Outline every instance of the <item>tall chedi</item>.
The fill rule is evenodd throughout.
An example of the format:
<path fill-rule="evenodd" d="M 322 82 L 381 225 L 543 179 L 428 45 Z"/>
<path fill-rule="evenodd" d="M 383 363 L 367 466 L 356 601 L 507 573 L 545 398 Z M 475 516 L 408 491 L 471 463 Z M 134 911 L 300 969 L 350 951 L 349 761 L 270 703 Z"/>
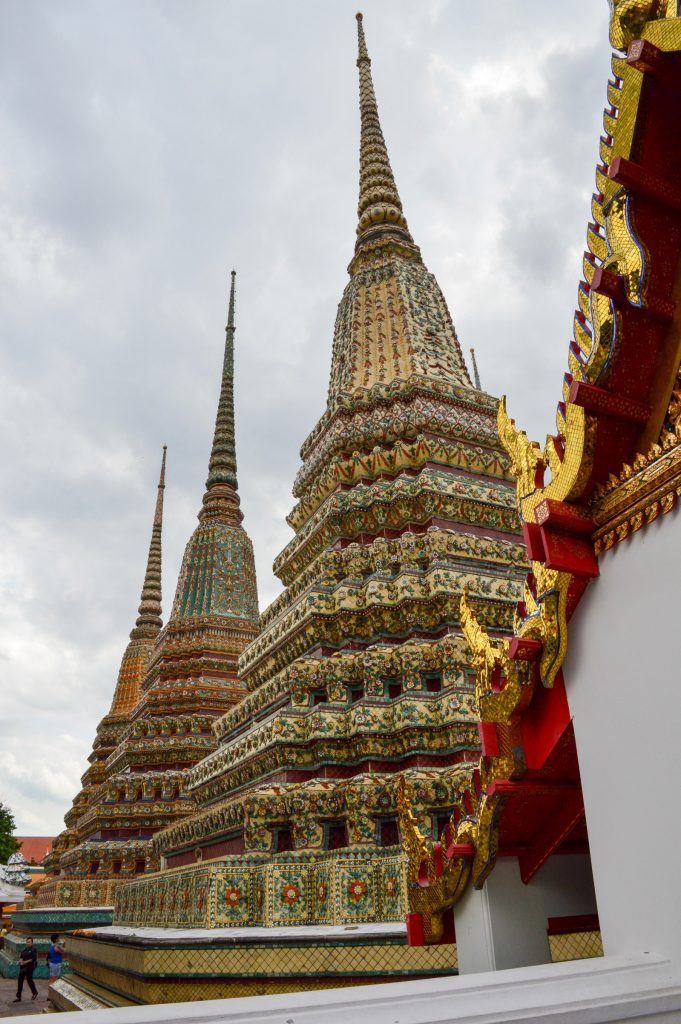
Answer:
<path fill-rule="evenodd" d="M 466 586 L 479 619 L 497 636 L 509 631 L 526 569 L 509 466 L 496 431 L 497 400 L 472 385 L 442 291 L 424 264 L 404 215 L 380 124 L 362 22 L 358 14 L 361 133 L 357 240 L 335 326 L 327 409 L 303 445 L 294 492 L 297 502 L 287 521 L 296 533 L 274 564 L 286 589 L 261 616 L 262 633 L 244 650 L 239 666 L 249 694 L 215 724 L 221 745 L 187 774 L 199 812 L 156 835 L 153 846 L 171 867 L 202 859 L 201 866 L 127 886 L 120 892 L 116 920 L 123 924 L 291 924 L 402 920 L 405 912 L 405 871 L 398 830 L 397 791 L 402 775 L 414 790 L 413 811 L 433 835 L 446 819 L 463 765 L 477 759 L 478 735 L 472 676 L 459 618 L 459 599 Z M 169 885 L 182 891 L 183 916 L 179 920 L 153 893 Z M 205 890 L 215 891 L 214 903 L 192 899 L 199 872 Z M 219 883 L 207 888 L 205 859 L 219 857 L 210 866 Z"/>
<path fill-rule="evenodd" d="M 234 421 L 235 272 L 232 273 L 220 394 L 206 487 L 197 525 L 185 549 L 171 615 L 165 628 L 159 632 L 145 663 L 141 685 L 126 697 L 131 703 L 124 729 L 102 754 L 104 779 L 76 824 L 78 847 L 63 856 L 61 862 L 90 882 L 86 895 L 94 893 L 93 876 L 122 878 L 141 874 L 159 865 L 150 848 L 151 837 L 160 828 L 187 814 L 194 807 L 185 787 L 185 771 L 216 748 L 217 741 L 211 725 L 246 692 L 238 676 L 238 655 L 258 634 L 257 588 L 252 543 L 243 528 L 237 484 Z M 145 587 L 142 605 L 144 623 L 153 610 Z"/>
<path fill-rule="evenodd" d="M 116 856 L 122 838 L 137 843 L 135 874 L 158 867 L 149 841 L 156 831 L 188 813 L 194 807 L 185 786 L 186 770 L 215 749 L 217 741 L 211 725 L 246 692 L 238 676 L 238 658 L 244 648 L 258 634 L 258 611 L 255 567 L 251 541 L 243 528 L 237 484 L 234 420 L 235 275 L 232 271 L 220 394 L 205 492 L 196 527 L 186 547 L 169 621 L 157 639 L 127 733 L 106 763 L 112 773 L 94 838 L 100 849 L 112 849 L 108 856 Z"/>
<path fill-rule="evenodd" d="M 234 419 L 235 271 L 232 272 L 221 387 L 207 481 L 197 526 L 185 550 L 170 619 L 157 644 L 142 689 L 142 696 L 133 716 L 137 722 L 172 713 L 200 712 L 206 716 L 219 715 L 246 692 L 238 677 L 238 659 L 245 646 L 257 636 L 259 617 L 255 568 L 252 543 L 243 528 L 237 482 Z M 175 760 L 182 767 L 199 759 L 191 744 L 177 742 Z M 168 753 L 169 744 L 163 743 L 164 753 Z"/>
<path fill-rule="evenodd" d="M 89 834 L 88 824 L 105 794 L 105 783 L 111 774 L 107 761 L 130 726 L 130 717 L 140 698 L 142 684 L 155 643 L 162 626 L 162 537 L 163 501 L 165 486 L 166 450 L 164 445 L 149 551 L 137 619 L 122 659 L 114 694 L 109 711 L 98 725 L 88 768 L 81 779 L 82 786 L 65 818 L 66 829 L 57 837 L 46 863 L 48 879 L 41 888 L 37 902 L 41 905 L 80 905 L 111 902 L 104 871 L 96 880 L 90 877 L 86 886 L 83 880 L 89 873 L 92 858 L 83 842 Z"/>

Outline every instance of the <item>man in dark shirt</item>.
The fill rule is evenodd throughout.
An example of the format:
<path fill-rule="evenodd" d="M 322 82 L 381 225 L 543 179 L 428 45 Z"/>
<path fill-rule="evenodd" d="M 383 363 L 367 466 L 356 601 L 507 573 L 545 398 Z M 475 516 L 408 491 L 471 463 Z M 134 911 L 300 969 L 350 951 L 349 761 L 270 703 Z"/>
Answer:
<path fill-rule="evenodd" d="M 26 945 L 19 955 L 19 969 L 17 995 L 14 1002 L 21 1002 L 24 980 L 26 980 L 31 991 L 33 1001 L 37 998 L 38 992 L 33 979 L 33 972 L 37 965 L 37 953 L 33 946 L 33 939 L 29 937 L 26 941 Z"/>

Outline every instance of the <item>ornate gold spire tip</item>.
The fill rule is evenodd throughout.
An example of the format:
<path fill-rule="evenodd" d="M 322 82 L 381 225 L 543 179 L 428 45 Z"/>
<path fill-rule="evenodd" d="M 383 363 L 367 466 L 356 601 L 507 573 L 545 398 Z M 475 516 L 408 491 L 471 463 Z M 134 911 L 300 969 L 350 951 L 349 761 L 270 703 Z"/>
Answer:
<path fill-rule="evenodd" d="M 221 385 L 213 442 L 209 464 L 209 471 L 200 519 L 225 517 L 240 522 L 242 518 L 237 491 L 237 475 L 234 420 L 234 341 L 235 329 L 235 286 L 236 270 L 231 270 L 231 276 L 227 322 L 225 332 L 225 344 Z"/>
<path fill-rule="evenodd" d="M 371 64 L 364 31 L 362 14 L 357 12 L 357 22 L 360 116 L 361 123 L 358 219 L 356 251 L 366 244 L 378 242 L 384 239 L 398 240 L 418 254 L 408 227 L 391 167 L 385 142 L 381 127 L 371 73 Z"/>
<path fill-rule="evenodd" d="M 149 552 L 136 625 L 132 632 L 131 637 L 154 635 L 161 629 L 162 623 L 161 599 L 162 595 L 162 528 L 167 446 L 163 444 L 162 449 L 162 457 Z"/>

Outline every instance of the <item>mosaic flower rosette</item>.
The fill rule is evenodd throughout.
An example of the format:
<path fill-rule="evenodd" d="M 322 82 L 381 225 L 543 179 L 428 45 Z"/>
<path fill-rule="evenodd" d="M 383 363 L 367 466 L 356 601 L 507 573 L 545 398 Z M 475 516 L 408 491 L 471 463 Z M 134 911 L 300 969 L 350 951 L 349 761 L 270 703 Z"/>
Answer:
<path fill-rule="evenodd" d="M 401 857 L 387 859 L 375 867 L 378 878 L 378 886 L 380 897 L 380 915 L 382 920 L 402 920 L 404 916 L 406 903 L 405 898 L 405 860 Z"/>
<path fill-rule="evenodd" d="M 62 906 L 74 906 L 78 904 L 78 899 L 80 892 L 80 882 L 74 881 L 59 886 L 59 901 Z"/>
<path fill-rule="evenodd" d="M 313 916 L 316 924 L 334 924 L 334 884 L 333 867 L 329 862 L 314 865 L 313 873 L 313 901 L 314 911 Z"/>
<path fill-rule="evenodd" d="M 365 848 L 361 855 L 345 850 L 320 852 L 306 851 L 292 852 L 280 863 L 249 864 L 246 856 L 239 865 L 220 862 L 194 865 L 175 872 L 152 875 L 121 887 L 117 896 L 115 918 L 116 924 L 162 927 L 201 927 L 277 926 L 295 924 L 346 924 L 363 920 L 403 920 L 405 910 L 404 857 L 396 855 L 382 856 L 376 848 Z"/>
<path fill-rule="evenodd" d="M 337 915 L 340 919 L 360 922 L 375 920 L 377 911 L 376 888 L 374 873 L 372 868 L 371 861 L 346 864 L 341 862 L 338 866 L 337 870 L 336 893 Z"/>
<path fill-rule="evenodd" d="M 218 872 L 215 882 L 216 903 L 215 920 L 216 925 L 236 925 L 249 923 L 253 901 L 251 897 L 252 877 L 253 872 L 247 868 L 233 868 Z"/>
<path fill-rule="evenodd" d="M 310 908 L 312 893 L 313 877 L 308 867 L 299 864 L 268 865 L 268 899 L 270 920 L 272 924 L 298 924 L 307 923 L 310 917 Z"/>

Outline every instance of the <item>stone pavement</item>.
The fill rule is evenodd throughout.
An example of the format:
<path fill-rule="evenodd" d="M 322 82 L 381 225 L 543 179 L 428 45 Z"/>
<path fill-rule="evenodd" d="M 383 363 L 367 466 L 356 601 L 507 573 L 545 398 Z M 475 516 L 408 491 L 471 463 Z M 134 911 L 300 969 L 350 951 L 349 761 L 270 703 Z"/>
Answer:
<path fill-rule="evenodd" d="M 46 999 L 47 989 L 47 981 L 40 979 L 36 980 L 36 986 L 38 990 L 38 998 L 33 1001 L 31 997 L 31 992 L 25 983 L 21 1003 L 13 1003 L 16 993 L 17 979 L 6 979 L 0 977 L 0 1018 L 23 1015 L 33 1015 L 45 1012 L 50 1005 Z"/>

